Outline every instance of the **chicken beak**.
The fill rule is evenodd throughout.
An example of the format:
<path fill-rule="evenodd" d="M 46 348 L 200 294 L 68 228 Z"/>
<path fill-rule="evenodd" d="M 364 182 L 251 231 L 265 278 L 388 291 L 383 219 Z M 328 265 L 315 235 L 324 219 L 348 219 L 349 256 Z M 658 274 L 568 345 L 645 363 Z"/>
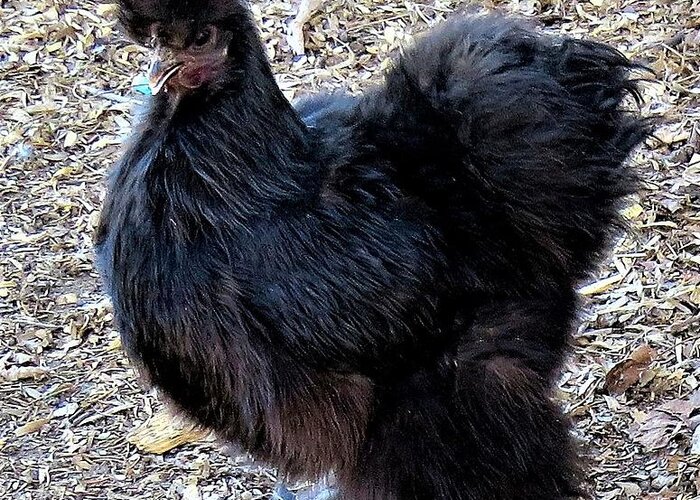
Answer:
<path fill-rule="evenodd" d="M 158 48 L 154 54 L 148 69 L 148 79 L 149 85 L 152 95 L 158 94 L 169 80 L 178 73 L 183 63 L 176 60 L 168 51 Z"/>

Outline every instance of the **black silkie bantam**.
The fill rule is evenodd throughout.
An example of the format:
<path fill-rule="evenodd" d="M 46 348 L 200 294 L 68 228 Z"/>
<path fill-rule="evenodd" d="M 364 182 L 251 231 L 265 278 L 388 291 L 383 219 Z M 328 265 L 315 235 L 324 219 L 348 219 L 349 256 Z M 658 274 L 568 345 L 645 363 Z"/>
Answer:
<path fill-rule="evenodd" d="M 154 97 L 112 177 L 97 236 L 97 255 L 128 355 L 146 377 L 184 414 L 293 478 L 317 478 L 333 471 L 339 498 L 353 500 L 548 500 L 585 496 L 584 478 L 567 422 L 550 398 L 578 308 L 574 289 L 606 249 L 622 198 L 635 190 L 635 175 L 623 163 L 649 131 L 649 124 L 624 107 L 627 96 L 638 96 L 630 61 L 604 44 L 538 35 L 517 22 L 496 16 L 453 19 L 424 36 L 396 60 L 384 83 L 359 96 L 319 95 L 290 106 L 277 86 L 246 4 L 236 0 L 121 0 L 121 19 L 131 37 L 153 45 L 158 58 L 150 68 Z"/>

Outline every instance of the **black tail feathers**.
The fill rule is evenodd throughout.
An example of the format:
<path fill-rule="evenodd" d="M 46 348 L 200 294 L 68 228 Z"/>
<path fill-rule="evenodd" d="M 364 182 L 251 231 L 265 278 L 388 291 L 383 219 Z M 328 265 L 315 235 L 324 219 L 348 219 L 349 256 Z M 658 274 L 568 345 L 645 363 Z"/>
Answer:
<path fill-rule="evenodd" d="M 473 249 L 475 238 L 492 249 L 493 262 L 485 264 L 485 275 L 519 275 L 523 281 L 576 281 L 585 276 L 609 242 L 624 197 L 637 190 L 637 175 L 627 162 L 632 151 L 651 131 L 652 123 L 641 117 L 633 102 L 641 100 L 640 79 L 633 76 L 638 67 L 618 51 L 602 43 L 539 35 L 517 22 L 497 16 L 459 19 L 431 32 L 401 56 L 388 76 L 386 90 L 373 96 L 364 110 L 376 126 L 371 130 L 382 151 L 392 151 L 406 187 L 433 208 L 455 240 L 468 241 L 460 250 L 466 260 L 484 255 L 483 247 Z"/>

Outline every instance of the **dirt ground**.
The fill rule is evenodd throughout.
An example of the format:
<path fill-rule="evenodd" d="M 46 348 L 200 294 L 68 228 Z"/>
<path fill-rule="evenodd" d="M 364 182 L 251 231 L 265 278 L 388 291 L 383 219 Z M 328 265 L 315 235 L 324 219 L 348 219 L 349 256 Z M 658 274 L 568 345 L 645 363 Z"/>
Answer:
<path fill-rule="evenodd" d="M 110 311 L 93 268 L 91 237 L 104 193 L 103 179 L 130 127 L 133 104 L 144 97 L 138 91 L 145 54 L 115 32 L 114 6 L 93 1 L 1 0 L 0 5 L 0 443 L 0 499 L 267 498 L 275 473 L 236 457 L 201 432 L 169 418 L 153 393 L 145 393 L 122 353 Z M 700 143 L 700 3 L 696 0 L 478 1 L 480 7 L 498 7 L 532 17 L 548 30 L 607 41 L 654 70 L 659 80 L 645 85 L 645 112 L 663 118 L 663 124 L 634 159 L 645 181 L 643 193 L 624 211 L 632 229 L 589 286 L 581 289 L 585 305 L 575 351 L 560 383 L 560 396 L 592 458 L 591 474 L 598 499 L 639 498 L 700 499 Z M 347 87 L 357 92 L 380 76 L 390 53 L 420 31 L 468 4 L 454 1 L 335 0 L 324 2 L 306 26 L 306 56 L 294 56 L 286 37 L 297 6 L 292 2 L 252 1 L 280 85 L 290 97 L 317 89 Z"/>

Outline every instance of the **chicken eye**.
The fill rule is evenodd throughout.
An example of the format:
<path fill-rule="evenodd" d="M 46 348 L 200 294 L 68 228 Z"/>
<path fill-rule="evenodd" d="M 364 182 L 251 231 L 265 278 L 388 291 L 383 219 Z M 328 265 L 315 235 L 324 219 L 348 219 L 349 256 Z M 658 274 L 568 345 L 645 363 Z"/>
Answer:
<path fill-rule="evenodd" d="M 193 45 L 196 47 L 203 47 L 209 43 L 212 39 L 213 31 L 209 28 L 205 28 L 196 35 L 193 41 Z"/>

